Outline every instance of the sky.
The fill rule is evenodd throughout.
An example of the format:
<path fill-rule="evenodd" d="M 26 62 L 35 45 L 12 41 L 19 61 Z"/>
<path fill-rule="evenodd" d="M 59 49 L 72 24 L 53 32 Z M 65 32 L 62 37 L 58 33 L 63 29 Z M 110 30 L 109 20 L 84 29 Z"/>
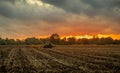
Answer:
<path fill-rule="evenodd" d="M 57 33 L 63 36 L 64 35 L 68 36 L 69 35 L 92 35 L 103 34 L 110 35 L 108 34 L 120 35 L 120 0 L 0 0 L 0 37 L 10 37 L 14 38 L 31 37 L 48 36 L 54 33 Z"/>

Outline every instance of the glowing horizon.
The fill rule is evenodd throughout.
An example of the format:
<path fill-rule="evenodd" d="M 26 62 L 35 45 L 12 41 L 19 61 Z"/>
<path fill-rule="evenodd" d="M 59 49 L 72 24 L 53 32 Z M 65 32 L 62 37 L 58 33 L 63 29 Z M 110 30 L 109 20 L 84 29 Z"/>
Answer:
<path fill-rule="evenodd" d="M 60 35 L 60 37 L 61 39 L 66 38 L 67 39 L 68 38 L 75 37 L 77 39 L 84 39 L 82 38 L 90 39 L 95 38 L 93 37 L 100 38 L 105 38 L 110 37 L 115 40 L 118 39 L 116 40 L 120 40 L 120 35 L 116 34 L 98 34 L 96 35 L 62 35 L 64 36 Z M 16 39 L 14 40 L 18 39 L 23 40 L 27 38 L 33 38 L 31 37 L 40 38 L 44 38 L 42 39 L 46 38 L 45 39 L 50 37 L 50 35 L 48 36 L 31 36 L 27 37 L 29 36 L 19 37 L 3 37 L 5 40 L 5 38 Z"/>
<path fill-rule="evenodd" d="M 100 34 L 96 35 L 77 35 L 73 36 L 75 35 L 71 36 L 73 35 L 67 36 L 62 36 L 62 38 L 67 37 L 65 38 L 75 37 L 76 39 L 80 39 L 84 38 L 91 39 L 95 37 L 100 38 L 105 38 L 110 37 L 115 40 L 115 39 L 120 40 L 120 35 L 110 34 L 105 34 L 107 35 L 103 34 Z"/>
<path fill-rule="evenodd" d="M 6 38 L 4 37 L 13 38 L 18 38 L 23 39 L 29 37 L 47 37 L 56 32 L 62 36 L 62 37 L 65 36 L 69 37 L 71 35 L 76 37 L 77 38 L 92 38 L 93 36 L 106 37 L 111 37 L 114 39 L 120 39 L 119 37 L 120 33 L 120 9 L 119 7 L 120 5 L 118 0 L 91 0 L 93 1 L 87 0 L 43 0 L 1 0 L 0 3 L 0 37 Z"/>

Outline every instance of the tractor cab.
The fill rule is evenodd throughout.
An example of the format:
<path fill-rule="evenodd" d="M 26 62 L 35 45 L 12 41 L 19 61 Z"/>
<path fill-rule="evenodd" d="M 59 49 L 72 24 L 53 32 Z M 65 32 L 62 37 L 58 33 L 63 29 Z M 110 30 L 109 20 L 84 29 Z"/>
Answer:
<path fill-rule="evenodd" d="M 47 41 L 45 45 L 44 44 L 43 48 L 53 48 L 54 47 L 52 43 L 49 41 Z"/>

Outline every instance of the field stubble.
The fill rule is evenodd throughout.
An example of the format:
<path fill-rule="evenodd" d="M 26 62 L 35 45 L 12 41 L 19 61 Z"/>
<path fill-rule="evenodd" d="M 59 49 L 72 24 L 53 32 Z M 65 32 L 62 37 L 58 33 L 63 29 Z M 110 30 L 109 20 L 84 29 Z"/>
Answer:
<path fill-rule="evenodd" d="M 93 46 L 90 45 L 86 46 L 57 46 L 51 49 L 45 49 L 41 47 L 37 48 L 33 48 L 28 46 L 0 46 L 0 73 L 13 73 L 11 72 L 18 73 L 120 73 L 120 47 L 119 45 L 113 46 Z"/>

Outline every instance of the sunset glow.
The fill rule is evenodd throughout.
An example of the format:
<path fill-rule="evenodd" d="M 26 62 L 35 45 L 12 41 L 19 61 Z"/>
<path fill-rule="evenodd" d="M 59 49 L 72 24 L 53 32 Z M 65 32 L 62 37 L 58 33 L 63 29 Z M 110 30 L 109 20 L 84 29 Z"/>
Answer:
<path fill-rule="evenodd" d="M 73 35 L 67 36 L 63 36 L 60 38 L 63 39 L 65 37 L 67 38 L 74 37 L 77 39 L 83 39 L 84 38 L 91 39 L 95 37 L 100 38 L 105 38 L 110 37 L 115 40 L 116 39 L 120 40 L 118 39 L 120 39 L 120 35 L 112 35 L 114 34 L 107 35 L 103 34 L 105 35 L 101 34 L 97 34 L 99 35 L 84 35 L 72 36 Z"/>
<path fill-rule="evenodd" d="M 120 20 L 119 22 L 120 16 L 120 10 L 119 5 L 120 5 L 118 0 L 105 0 L 107 1 L 101 0 L 92 0 L 94 1 L 86 0 L 42 0 L 1 0 L 0 3 L 0 37 L 4 38 L 8 37 L 9 38 L 16 38 L 23 39 L 29 37 L 36 37 L 40 38 L 41 37 L 43 38 L 48 37 L 52 34 L 54 33 L 58 33 L 61 37 L 76 37 L 77 39 L 86 38 L 90 39 L 94 37 L 92 36 L 96 36 L 99 38 L 106 37 L 110 37 L 114 39 L 120 39 Z"/>
<path fill-rule="evenodd" d="M 109 35 L 105 34 L 107 35 L 103 34 L 105 35 L 101 34 L 97 34 L 99 35 L 77 35 L 73 36 L 75 35 L 64 36 L 60 36 L 62 40 L 64 38 L 68 38 L 75 37 L 77 39 L 81 39 L 86 38 L 87 39 L 91 39 L 95 37 L 100 38 L 105 38 L 110 37 L 115 40 L 115 39 L 119 40 L 120 39 L 120 35 L 116 35 L 112 34 Z M 51 36 L 39 36 L 36 38 L 49 38 Z"/>
<path fill-rule="evenodd" d="M 111 38 L 120 40 L 120 35 L 116 35 L 112 34 L 106 35 L 98 34 L 99 39 L 100 38 L 105 37 L 106 38 L 107 37 L 111 37 Z"/>
<path fill-rule="evenodd" d="M 64 37 L 68 38 L 75 37 L 77 39 L 81 39 L 85 38 L 89 39 L 93 38 L 93 36 L 87 35 L 79 36 L 81 35 L 75 36 L 69 35 L 71 36 L 62 36 L 61 39 L 65 38 Z"/>

